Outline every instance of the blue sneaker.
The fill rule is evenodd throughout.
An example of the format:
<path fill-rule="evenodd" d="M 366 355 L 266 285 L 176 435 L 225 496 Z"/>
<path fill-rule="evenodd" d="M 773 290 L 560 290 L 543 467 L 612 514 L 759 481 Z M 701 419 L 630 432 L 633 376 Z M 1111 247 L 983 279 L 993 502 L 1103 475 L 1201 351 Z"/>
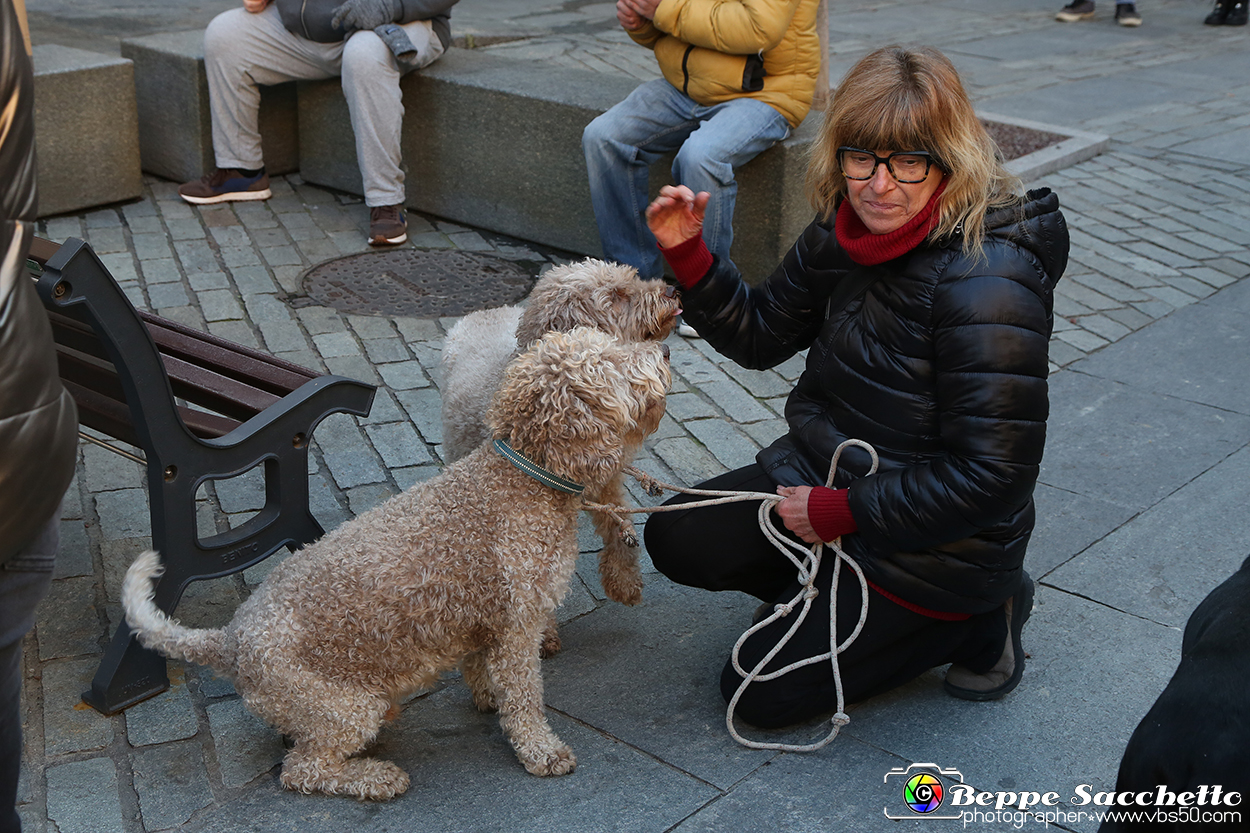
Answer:
<path fill-rule="evenodd" d="M 266 200 L 272 196 L 267 174 L 263 169 L 257 175 L 249 177 L 237 170 L 216 168 L 198 180 L 184 184 L 178 188 L 179 195 L 187 202 L 199 205 L 236 201 Z"/>

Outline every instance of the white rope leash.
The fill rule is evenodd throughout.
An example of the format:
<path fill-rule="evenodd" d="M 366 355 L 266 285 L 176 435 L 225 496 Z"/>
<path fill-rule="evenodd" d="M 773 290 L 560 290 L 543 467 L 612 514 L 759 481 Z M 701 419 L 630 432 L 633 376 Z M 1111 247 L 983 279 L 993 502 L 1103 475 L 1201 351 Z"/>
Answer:
<path fill-rule="evenodd" d="M 830 587 L 830 651 L 792 663 L 784 668 L 765 674 L 761 671 L 784 647 L 798 630 L 819 594 L 815 582 L 822 560 L 825 544 L 814 544 L 810 550 L 779 533 L 772 521 L 770 511 L 782 499 L 777 494 L 689 489 L 661 483 L 633 468 L 625 470 L 634 476 L 654 495 L 661 488 L 688 494 L 708 496 L 712 499 L 675 505 L 633 508 L 613 507 L 586 502 L 586 508 L 607 512 L 627 525 L 617 512 L 638 513 L 684 510 L 747 500 L 761 500 L 758 517 L 761 529 L 768 540 L 795 565 L 802 589 L 790 602 L 775 605 L 773 613 L 747 630 L 735 643 L 731 656 L 734 669 L 744 679 L 728 703 L 726 718 L 727 730 L 737 742 L 749 748 L 796 752 L 817 751 L 833 741 L 850 719 L 846 714 L 838 655 L 849 647 L 861 632 L 867 618 L 868 590 L 866 579 L 859 565 L 842 550 L 839 538 L 828 544 L 836 555 Z M 751 683 L 776 679 L 794 670 L 823 661 L 830 661 L 836 692 L 836 711 L 831 720 L 833 727 L 827 736 L 818 741 L 803 745 L 755 741 L 741 736 L 734 722 L 734 713 L 740 699 Z M 856 627 L 843 643 L 837 643 L 837 593 L 842 560 L 851 566 L 860 582 L 862 599 L 860 615 Z M 791 614 L 801 599 L 802 605 L 796 620 L 778 642 L 751 671 L 742 668 L 739 657 L 742 646 L 753 634 L 774 622 Z M 832 487 L 842 450 L 851 445 L 859 446 L 871 454 L 872 464 L 868 474 L 876 473 L 880 459 L 872 446 L 863 441 L 851 439 L 839 444 L 833 456 L 826 485 Z"/>

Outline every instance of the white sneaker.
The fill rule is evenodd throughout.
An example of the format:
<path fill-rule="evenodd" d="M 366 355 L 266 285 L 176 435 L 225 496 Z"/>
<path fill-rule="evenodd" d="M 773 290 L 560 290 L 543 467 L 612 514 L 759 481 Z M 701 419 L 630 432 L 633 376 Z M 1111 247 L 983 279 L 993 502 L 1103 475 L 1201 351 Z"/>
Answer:
<path fill-rule="evenodd" d="M 678 334 L 683 337 L 692 339 L 701 338 L 696 329 L 683 321 L 680 321 L 676 329 Z"/>

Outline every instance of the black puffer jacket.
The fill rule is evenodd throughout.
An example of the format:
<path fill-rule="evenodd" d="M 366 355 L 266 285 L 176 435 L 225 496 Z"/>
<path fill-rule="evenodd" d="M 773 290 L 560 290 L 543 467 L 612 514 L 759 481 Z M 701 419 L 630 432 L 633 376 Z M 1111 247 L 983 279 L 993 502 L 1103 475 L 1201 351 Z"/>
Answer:
<path fill-rule="evenodd" d="M 759 287 L 748 287 L 729 264 L 718 260 L 704 279 L 682 296 L 685 315 L 715 349 L 747 367 L 767 369 L 810 346 L 805 369 L 786 404 L 789 433 L 758 454 L 757 460 L 779 485 L 824 485 L 835 448 L 848 437 L 868 441 L 880 455 L 879 472 L 868 477 L 869 456 L 857 447 L 843 452 L 835 485 L 846 488 L 859 532 L 842 541 L 873 583 L 912 603 L 939 611 L 981 613 L 998 607 L 1015 592 L 1034 519 L 1032 495 L 1043 451 L 1047 415 L 1048 344 L 1052 328 L 1052 290 L 1066 267 L 1069 239 L 1056 195 L 1045 189 L 1029 193 L 1019 206 L 990 212 L 983 261 L 962 254 L 959 240 L 924 245 L 877 268 L 882 274 L 861 297 L 831 317 L 826 316 L 829 293 L 856 266 L 837 242 L 829 224 L 810 224 L 776 271 Z"/>

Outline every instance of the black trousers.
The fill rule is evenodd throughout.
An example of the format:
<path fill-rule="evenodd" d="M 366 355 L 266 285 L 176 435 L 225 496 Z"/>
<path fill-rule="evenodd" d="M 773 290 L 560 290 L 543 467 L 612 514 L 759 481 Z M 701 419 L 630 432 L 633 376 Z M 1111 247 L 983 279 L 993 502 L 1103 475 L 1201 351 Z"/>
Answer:
<path fill-rule="evenodd" d="M 0 833 L 20 833 L 21 825 L 15 806 L 20 770 L 22 742 L 22 716 L 20 707 L 22 639 L 33 625 L 36 607 L 49 590 L 59 538 L 59 507 L 34 539 L 0 568 Z"/>
<path fill-rule="evenodd" d="M 654 513 L 647 522 L 644 537 L 648 552 L 657 569 L 677 583 L 717 591 L 737 589 L 771 604 L 789 602 L 801 590 L 794 565 L 766 539 L 758 524 L 758 502 L 746 501 L 688 510 Z M 858 638 L 838 658 L 846 703 L 855 703 L 898 686 L 939 665 L 958 661 L 976 672 L 990 669 L 1001 656 L 1007 635 L 1006 617 L 1002 608 L 961 621 L 945 621 L 918 614 L 870 590 L 868 618 Z M 752 683 L 738 702 L 737 715 L 761 728 L 778 728 L 835 710 L 836 690 L 829 661 L 797 669 L 772 681 Z M 816 583 L 820 593 L 799 630 L 765 669 L 766 673 L 829 650 L 830 622 L 829 603 L 835 553 L 826 547 Z M 836 626 L 839 644 L 849 636 L 859 619 L 862 601 L 861 588 L 853 570 L 843 563 L 839 579 Z M 749 672 L 773 648 L 794 623 L 797 610 L 754 634 L 740 650 L 740 665 Z M 757 464 L 716 477 L 699 486 L 706 489 L 775 492 L 775 485 Z M 728 660 L 721 675 L 721 691 L 728 702 L 743 680 Z M 667 503 L 678 504 L 700 500 L 698 496 L 679 495 Z M 788 534 L 775 512 L 774 526 Z"/>

